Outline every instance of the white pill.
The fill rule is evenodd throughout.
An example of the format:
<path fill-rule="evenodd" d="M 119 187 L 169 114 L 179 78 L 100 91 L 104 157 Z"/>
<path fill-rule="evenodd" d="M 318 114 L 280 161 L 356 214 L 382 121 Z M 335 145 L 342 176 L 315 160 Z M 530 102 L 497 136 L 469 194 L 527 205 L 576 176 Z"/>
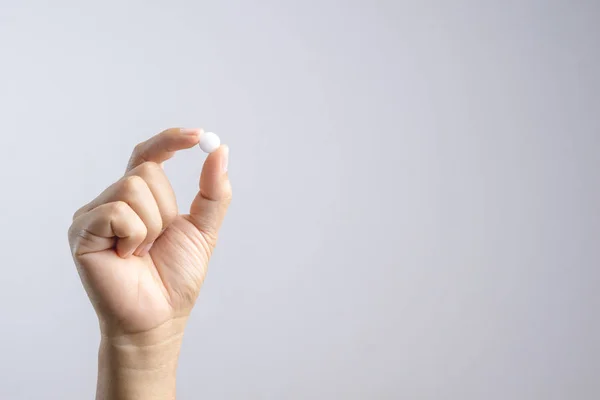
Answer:
<path fill-rule="evenodd" d="M 211 132 L 204 132 L 200 134 L 199 146 L 203 151 L 207 153 L 211 153 L 217 149 L 220 145 L 220 139 L 215 133 Z"/>

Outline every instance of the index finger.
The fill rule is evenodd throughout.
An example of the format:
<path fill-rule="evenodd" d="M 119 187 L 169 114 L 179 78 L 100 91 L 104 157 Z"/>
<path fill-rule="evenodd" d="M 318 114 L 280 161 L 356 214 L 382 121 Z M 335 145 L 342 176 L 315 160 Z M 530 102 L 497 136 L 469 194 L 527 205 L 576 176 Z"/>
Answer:
<path fill-rule="evenodd" d="M 127 172 L 145 162 L 153 162 L 159 164 L 173 157 L 176 151 L 193 147 L 199 143 L 199 138 L 202 133 L 202 129 L 176 128 L 170 128 L 156 135 L 145 141 L 140 143 L 135 147 L 130 159 L 126 170 Z"/>

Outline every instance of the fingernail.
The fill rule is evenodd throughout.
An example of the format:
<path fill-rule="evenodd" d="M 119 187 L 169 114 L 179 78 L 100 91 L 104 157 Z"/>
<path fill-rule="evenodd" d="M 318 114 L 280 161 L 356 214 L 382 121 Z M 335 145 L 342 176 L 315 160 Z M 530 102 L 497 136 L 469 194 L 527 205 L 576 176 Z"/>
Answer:
<path fill-rule="evenodd" d="M 223 152 L 222 163 L 221 168 L 222 166 L 222 172 L 225 173 L 228 171 L 229 152 L 229 148 L 228 146 L 224 146 Z"/>
<path fill-rule="evenodd" d="M 200 132 L 202 131 L 201 129 L 193 128 L 181 128 L 180 131 L 181 134 L 195 136 L 199 136 Z"/>
<path fill-rule="evenodd" d="M 140 257 L 142 257 L 148 254 L 150 250 L 153 245 L 153 243 L 148 243 L 140 252 Z"/>

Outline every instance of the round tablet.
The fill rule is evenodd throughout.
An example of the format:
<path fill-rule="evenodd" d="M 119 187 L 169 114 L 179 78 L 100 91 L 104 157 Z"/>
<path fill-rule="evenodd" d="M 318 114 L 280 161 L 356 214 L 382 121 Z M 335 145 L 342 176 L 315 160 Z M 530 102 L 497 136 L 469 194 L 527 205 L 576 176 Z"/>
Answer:
<path fill-rule="evenodd" d="M 215 133 L 211 132 L 204 132 L 200 135 L 199 146 L 203 151 L 207 153 L 211 153 L 217 149 L 220 145 L 220 139 Z"/>

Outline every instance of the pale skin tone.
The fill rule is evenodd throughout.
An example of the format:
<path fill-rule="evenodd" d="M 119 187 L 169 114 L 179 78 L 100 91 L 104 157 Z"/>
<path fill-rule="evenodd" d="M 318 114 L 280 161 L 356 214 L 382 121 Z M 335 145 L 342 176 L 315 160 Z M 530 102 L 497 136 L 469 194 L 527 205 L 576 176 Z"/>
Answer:
<path fill-rule="evenodd" d="M 196 146 L 203 131 L 196 129 L 171 128 L 136 146 L 123 176 L 93 200 L 76 211 L 69 232 L 69 240 L 74 260 L 84 286 L 98 316 L 102 339 L 99 350 L 97 400 L 156 400 L 175 399 L 176 368 L 184 329 L 205 277 L 209 260 L 215 247 L 219 230 L 231 198 L 231 187 L 227 176 L 228 146 L 222 146 L 206 158 L 201 175 L 198 193 L 192 203 L 188 214 L 180 214 L 173 190 L 161 165 L 178 151 Z"/>

